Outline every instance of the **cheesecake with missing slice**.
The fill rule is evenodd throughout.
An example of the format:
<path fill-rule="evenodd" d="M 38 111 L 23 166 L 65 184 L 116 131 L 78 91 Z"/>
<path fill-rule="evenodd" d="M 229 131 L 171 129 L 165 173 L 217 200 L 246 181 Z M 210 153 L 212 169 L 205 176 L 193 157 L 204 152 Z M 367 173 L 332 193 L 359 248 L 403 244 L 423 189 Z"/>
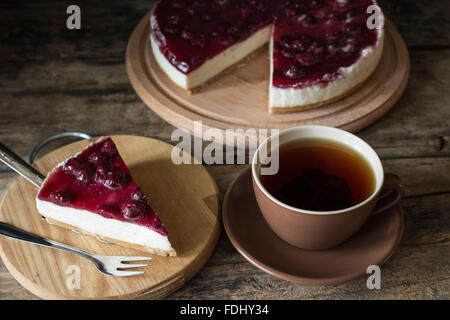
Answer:
<path fill-rule="evenodd" d="M 150 40 L 152 52 L 159 66 L 175 84 L 189 91 L 212 81 L 220 74 L 231 66 L 237 63 L 265 44 L 269 42 L 270 74 L 268 113 L 292 112 L 316 107 L 336 100 L 348 94 L 362 84 L 375 70 L 382 55 L 384 39 L 384 17 L 379 15 L 379 29 L 369 29 L 366 25 L 371 14 L 367 12 L 369 7 L 376 4 L 375 0 L 172 0 L 160 0 L 156 5 L 150 17 L 151 33 Z"/>

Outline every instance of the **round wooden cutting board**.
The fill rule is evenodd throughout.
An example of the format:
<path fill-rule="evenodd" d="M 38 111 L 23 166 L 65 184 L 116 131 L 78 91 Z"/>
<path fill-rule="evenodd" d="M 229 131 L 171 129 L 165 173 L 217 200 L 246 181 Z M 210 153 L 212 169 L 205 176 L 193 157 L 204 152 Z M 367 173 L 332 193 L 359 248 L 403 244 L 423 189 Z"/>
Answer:
<path fill-rule="evenodd" d="M 35 199 L 37 189 L 22 177 L 18 178 L 8 190 L 0 206 L 0 220 L 22 229 L 93 253 L 105 255 L 149 256 L 153 258 L 145 268 L 133 269 L 145 271 L 145 274 L 131 277 L 112 277 L 101 274 L 88 260 L 73 254 L 22 242 L 0 236 L 0 254 L 4 263 L 12 275 L 27 289 L 37 296 L 47 299 L 101 299 L 162 298 L 178 289 L 202 268 L 214 249 L 220 233 L 219 212 L 219 192 L 214 180 L 203 166 L 195 164 L 174 165 L 171 159 L 172 145 L 150 138 L 131 136 L 112 136 L 114 142 L 136 181 L 148 196 L 153 207 L 158 213 L 169 233 L 169 238 L 178 255 L 177 257 L 162 257 L 114 245 L 103 243 L 92 237 L 81 235 L 60 227 L 50 225 L 42 219 L 36 208 Z M 52 152 L 35 162 L 35 167 L 44 174 L 66 158 L 73 155 L 88 145 L 89 141 L 84 140 L 69 145 Z M 72 289 L 74 272 L 79 267 L 80 272 L 80 287 Z"/>
<path fill-rule="evenodd" d="M 269 79 L 269 56 L 265 50 L 251 60 L 190 95 L 183 89 L 175 85 L 158 66 L 151 51 L 149 36 L 149 14 L 143 18 L 134 31 L 129 41 L 126 56 L 127 71 L 133 87 L 144 103 L 171 124 L 194 133 L 194 121 L 202 121 L 203 129 L 218 128 L 224 133 L 226 129 L 275 128 L 279 129 L 304 124 L 316 124 L 332 126 L 355 132 L 371 124 L 391 109 L 398 100 L 406 87 L 410 65 L 408 52 L 403 39 L 391 21 L 386 21 L 385 43 L 383 56 L 376 70 L 370 78 L 351 94 L 336 102 L 313 109 L 287 114 L 267 114 Z M 249 139 L 258 139 L 254 136 Z"/>

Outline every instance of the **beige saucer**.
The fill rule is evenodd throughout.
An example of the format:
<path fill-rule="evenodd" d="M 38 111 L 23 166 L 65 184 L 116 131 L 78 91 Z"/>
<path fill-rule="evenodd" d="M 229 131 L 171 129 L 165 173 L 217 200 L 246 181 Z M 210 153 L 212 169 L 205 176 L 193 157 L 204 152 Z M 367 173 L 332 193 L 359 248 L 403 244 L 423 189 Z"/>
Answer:
<path fill-rule="evenodd" d="M 312 285 L 324 285 L 342 283 L 358 278 L 366 274 L 367 267 L 371 265 L 382 265 L 388 260 L 397 247 L 402 237 L 404 226 L 404 217 L 402 208 L 398 205 L 387 211 L 370 218 L 360 231 L 344 243 L 331 249 L 316 251 L 300 249 L 290 245 L 279 238 L 268 226 L 259 209 L 253 192 L 250 166 L 233 181 L 227 192 L 224 200 L 222 213 L 224 226 L 227 234 L 235 248 L 251 263 L 260 269 L 276 277 L 301 284 Z"/>

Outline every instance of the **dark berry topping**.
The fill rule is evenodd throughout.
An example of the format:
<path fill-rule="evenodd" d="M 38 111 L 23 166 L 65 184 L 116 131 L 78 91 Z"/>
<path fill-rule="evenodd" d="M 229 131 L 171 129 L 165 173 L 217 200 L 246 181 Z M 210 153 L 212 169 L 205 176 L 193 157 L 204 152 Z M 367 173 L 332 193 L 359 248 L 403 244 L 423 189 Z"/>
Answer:
<path fill-rule="evenodd" d="M 286 7 L 284 11 L 285 15 L 289 17 L 294 16 L 298 13 L 297 12 L 294 8 L 288 7 Z"/>
<path fill-rule="evenodd" d="M 325 23 L 329 25 L 332 25 L 340 22 L 341 18 L 340 14 L 337 12 L 330 12 L 325 18 Z"/>
<path fill-rule="evenodd" d="M 281 50 L 281 54 L 286 58 L 293 58 L 295 57 L 297 52 L 296 51 L 296 50 L 288 48 L 285 48 Z"/>
<path fill-rule="evenodd" d="M 291 44 L 292 40 L 288 37 L 287 36 L 283 36 L 283 37 L 279 42 L 280 46 L 284 48 L 291 48 Z"/>
<path fill-rule="evenodd" d="M 197 11 L 197 10 L 194 6 L 190 6 L 186 9 L 186 13 L 191 16 L 192 16 L 196 15 Z"/>
<path fill-rule="evenodd" d="M 181 20 L 179 16 L 175 15 L 172 15 L 168 17 L 168 20 L 169 24 L 175 25 L 180 23 L 180 19 Z"/>
<path fill-rule="evenodd" d="M 329 43 L 328 42 L 327 49 L 330 53 L 330 54 L 334 54 L 339 50 L 340 46 L 339 42 L 335 41 L 333 41 Z"/>
<path fill-rule="evenodd" d="M 342 52 L 347 55 L 350 55 L 354 53 L 356 48 L 355 47 L 352 43 L 347 43 L 349 44 L 344 45 L 341 49 Z"/>
<path fill-rule="evenodd" d="M 97 151 L 90 155 L 88 159 L 89 162 L 95 165 L 99 165 L 103 163 L 106 159 L 105 158 L 109 155 L 107 154 L 102 154 L 101 152 Z"/>
<path fill-rule="evenodd" d="M 363 30 L 363 26 L 362 26 L 359 24 L 350 24 L 345 27 L 345 32 L 346 32 L 352 35 L 359 35 Z"/>
<path fill-rule="evenodd" d="M 178 34 L 180 30 L 178 26 L 176 25 L 169 25 L 164 28 L 164 31 L 169 34 L 174 35 Z"/>
<path fill-rule="evenodd" d="M 215 3 L 221 6 L 225 5 L 227 4 L 229 0 L 214 0 Z"/>
<path fill-rule="evenodd" d="M 226 30 L 228 34 L 233 35 L 237 35 L 239 33 L 239 29 L 238 28 L 234 26 L 231 26 L 226 29 Z"/>
<path fill-rule="evenodd" d="M 307 27 L 312 27 L 317 25 L 318 23 L 318 21 L 316 17 L 311 15 L 307 15 L 304 19 L 303 21 L 303 25 Z"/>
<path fill-rule="evenodd" d="M 149 219 L 151 219 L 153 226 L 154 224 L 155 229 L 161 229 L 165 230 L 163 225 L 159 219 L 156 215 L 154 215 Z"/>
<path fill-rule="evenodd" d="M 133 220 L 138 219 L 143 216 L 146 212 L 147 211 L 147 207 L 145 203 L 141 202 L 131 202 L 122 205 L 121 211 L 123 215 L 126 219 Z"/>
<path fill-rule="evenodd" d="M 355 9 L 351 9 L 345 13 L 345 17 L 346 19 L 350 19 L 354 18 L 357 14 L 356 10 Z"/>
<path fill-rule="evenodd" d="M 205 61 L 203 57 L 199 56 L 193 56 L 195 57 L 191 58 L 191 65 L 194 67 L 198 66 L 204 63 L 204 61 Z"/>
<path fill-rule="evenodd" d="M 188 40 L 192 39 L 194 38 L 194 34 L 193 33 L 189 28 L 186 28 L 182 31 L 181 36 L 182 38 Z"/>
<path fill-rule="evenodd" d="M 203 14 L 202 16 L 202 20 L 204 21 L 208 21 L 207 22 L 212 20 L 212 15 L 208 14 Z"/>
<path fill-rule="evenodd" d="M 77 180 L 78 181 L 82 183 L 89 183 L 91 180 L 92 176 L 94 172 L 94 169 L 91 163 L 85 162 L 87 163 L 82 163 L 73 157 L 72 159 L 70 159 L 65 163 L 63 167 L 63 171 L 67 174 L 74 176 Z"/>
<path fill-rule="evenodd" d="M 135 201 L 144 201 L 146 198 L 145 194 L 139 189 L 135 189 L 131 194 L 131 199 Z"/>
<path fill-rule="evenodd" d="M 199 8 L 202 8 L 207 6 L 207 1 L 205 0 L 194 0 L 193 5 Z"/>
<path fill-rule="evenodd" d="M 173 1 L 172 2 L 172 6 L 177 9 L 183 8 L 187 5 L 181 0 L 175 0 Z"/>
<path fill-rule="evenodd" d="M 97 183 L 104 185 L 105 182 L 108 177 L 107 176 L 108 170 L 103 165 L 99 165 L 96 169 L 95 175 L 94 178 Z"/>
<path fill-rule="evenodd" d="M 323 1 L 321 0 L 312 0 L 310 3 L 311 7 L 318 7 L 323 5 Z"/>
<path fill-rule="evenodd" d="M 204 35 L 200 35 L 191 39 L 191 43 L 193 46 L 204 47 L 206 46 L 207 42 L 207 40 L 205 36 Z"/>
<path fill-rule="evenodd" d="M 104 183 L 105 186 L 110 189 L 120 189 L 125 187 L 128 181 L 128 178 L 124 173 L 120 172 L 108 172 L 107 174 L 107 178 Z"/>
<path fill-rule="evenodd" d="M 218 38 L 218 42 L 223 46 L 229 46 L 235 42 L 233 37 L 229 35 L 220 35 Z"/>
<path fill-rule="evenodd" d="M 316 41 L 313 41 L 309 46 L 307 50 L 309 50 L 307 51 L 316 55 L 321 55 L 319 54 L 323 53 L 324 49 L 323 45 Z"/>
<path fill-rule="evenodd" d="M 305 39 L 299 39 L 292 41 L 291 46 L 294 49 L 298 51 L 303 51 L 307 49 L 308 45 L 307 40 Z"/>
<path fill-rule="evenodd" d="M 83 163 L 78 169 L 74 171 L 74 175 L 78 181 L 85 184 L 91 182 L 92 177 L 94 172 L 94 167 L 89 163 Z"/>
<path fill-rule="evenodd" d="M 296 60 L 298 62 L 302 65 L 305 66 L 310 66 L 316 63 L 317 62 L 315 58 L 311 53 L 307 53 L 305 52 L 306 53 L 301 53 L 297 55 Z"/>
<path fill-rule="evenodd" d="M 295 65 L 293 65 L 291 66 L 285 70 L 284 75 L 289 78 L 292 79 L 297 79 L 302 77 L 305 75 L 305 71 L 300 67 Z"/>
<path fill-rule="evenodd" d="M 246 18 L 250 16 L 251 14 L 251 9 L 249 7 L 246 7 L 242 8 L 241 12 L 241 16 L 244 18 Z"/>
<path fill-rule="evenodd" d="M 72 195 L 69 191 L 65 190 L 60 190 L 58 191 L 52 192 L 50 195 L 50 199 L 57 204 L 64 205 L 70 204 L 72 200 Z"/>
<path fill-rule="evenodd" d="M 190 70 L 190 66 L 185 62 L 182 61 L 177 63 L 177 68 L 181 71 L 185 73 L 186 73 Z"/>
<path fill-rule="evenodd" d="M 106 218 L 110 218 L 117 217 L 120 213 L 120 209 L 117 205 L 111 204 L 100 204 L 97 208 L 97 213 Z"/>
<path fill-rule="evenodd" d="M 71 158 L 65 163 L 63 168 L 64 172 L 68 174 L 72 174 L 81 166 L 80 162 L 76 159 L 75 158 Z"/>
<path fill-rule="evenodd" d="M 114 155 L 118 154 L 118 153 L 117 149 L 112 141 L 113 140 L 106 140 L 103 145 L 102 150 L 104 152 L 109 154 L 110 155 Z"/>

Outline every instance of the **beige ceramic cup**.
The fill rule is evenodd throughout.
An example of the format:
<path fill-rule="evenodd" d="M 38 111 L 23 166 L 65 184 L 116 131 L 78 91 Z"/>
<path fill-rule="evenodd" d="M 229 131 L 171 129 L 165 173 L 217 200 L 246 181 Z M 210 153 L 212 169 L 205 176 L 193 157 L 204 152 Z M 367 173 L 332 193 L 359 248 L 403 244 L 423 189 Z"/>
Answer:
<path fill-rule="evenodd" d="M 358 231 L 370 216 L 387 210 L 397 204 L 403 194 L 403 189 L 401 181 L 396 175 L 390 174 L 385 175 L 380 159 L 374 150 L 360 138 L 343 130 L 324 126 L 309 125 L 294 127 L 280 131 L 276 136 L 272 136 L 265 140 L 257 149 L 252 161 L 252 176 L 254 192 L 260 209 L 266 221 L 273 231 L 282 239 L 292 245 L 301 248 L 315 250 L 327 249 L 339 245 Z M 279 146 L 274 144 L 278 137 L 279 145 L 298 140 L 308 138 L 316 138 L 339 142 L 355 150 L 365 157 L 374 172 L 375 178 L 375 185 L 374 192 L 364 201 L 354 206 L 345 209 L 333 211 L 313 211 L 296 208 L 283 203 L 270 194 L 263 186 L 260 179 L 261 163 L 266 163 L 267 158 L 266 154 L 275 154 L 273 150 Z M 267 153 L 268 148 L 273 153 Z"/>

